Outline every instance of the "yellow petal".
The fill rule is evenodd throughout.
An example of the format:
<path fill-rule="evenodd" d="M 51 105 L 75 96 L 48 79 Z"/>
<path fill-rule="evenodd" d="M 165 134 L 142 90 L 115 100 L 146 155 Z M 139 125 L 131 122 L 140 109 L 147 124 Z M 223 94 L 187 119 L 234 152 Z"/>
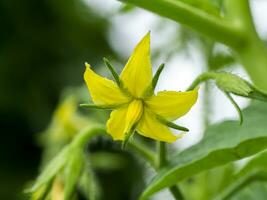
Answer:
<path fill-rule="evenodd" d="M 126 121 L 125 126 L 124 133 L 128 133 L 137 123 L 140 119 L 142 115 L 143 111 L 143 104 L 141 100 L 134 100 L 129 104 L 126 117 Z"/>
<path fill-rule="evenodd" d="M 143 112 L 143 106 L 142 101 L 138 100 L 133 100 L 128 106 L 124 106 L 111 112 L 111 114 L 109 119 L 107 123 L 107 132 L 112 136 L 114 140 L 123 140 L 125 139 L 125 135 L 130 132 L 131 129 L 137 124 L 141 117 Z"/>
<path fill-rule="evenodd" d="M 122 72 L 120 76 L 121 79 L 132 95 L 136 97 L 141 97 L 145 89 L 151 84 L 152 78 L 152 69 L 150 59 L 150 34 L 148 33 L 139 43 L 135 48 L 132 54 Z"/>
<path fill-rule="evenodd" d="M 181 135 L 177 135 L 177 136 L 172 133 L 168 127 L 159 122 L 156 118 L 155 114 L 154 114 L 150 111 L 147 109 L 145 109 L 143 113 L 143 115 L 137 127 L 137 129 L 138 133 L 146 137 L 161 141 L 168 142 L 173 142 L 179 138 L 181 137 Z"/>
<path fill-rule="evenodd" d="M 147 107 L 148 108 L 155 113 L 171 121 L 176 119 L 186 114 L 195 103 L 197 99 L 198 95 L 198 89 L 196 89 L 191 91 L 185 92 L 167 91 L 163 91 L 159 92 L 156 96 L 153 96 L 145 102 Z"/>
<path fill-rule="evenodd" d="M 114 82 L 110 80 L 100 76 L 91 70 L 90 65 L 86 63 L 86 69 L 84 75 L 84 79 L 86 83 L 92 99 L 95 104 L 102 105 L 119 105 L 124 103 L 129 102 L 129 97 L 126 96 Z"/>
<path fill-rule="evenodd" d="M 109 120 L 107 122 L 107 132 L 111 135 L 114 140 L 123 140 L 124 138 L 125 133 L 124 133 L 126 117 L 128 108 L 129 107 L 125 106 L 111 112 Z"/>

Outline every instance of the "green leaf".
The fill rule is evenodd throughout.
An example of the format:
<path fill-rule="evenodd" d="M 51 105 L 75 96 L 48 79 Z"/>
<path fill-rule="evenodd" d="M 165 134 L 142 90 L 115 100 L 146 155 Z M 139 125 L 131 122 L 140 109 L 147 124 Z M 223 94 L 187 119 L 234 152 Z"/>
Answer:
<path fill-rule="evenodd" d="M 70 155 L 68 159 L 68 162 L 65 168 L 64 175 L 65 178 L 64 183 L 64 199 L 67 200 L 71 199 L 72 195 L 79 180 L 79 179 L 82 169 L 84 161 L 83 156 L 84 158 L 83 152 L 83 148 L 76 148 L 75 150 L 73 147 Z"/>
<path fill-rule="evenodd" d="M 267 192 L 267 185 L 265 182 L 259 181 L 257 181 L 252 183 L 237 194 L 232 197 L 231 197 L 226 200 L 266 200 Z"/>
<path fill-rule="evenodd" d="M 243 126 L 239 126 L 235 121 L 226 121 L 209 127 L 206 131 L 205 136 L 202 141 L 186 150 L 170 158 L 169 164 L 161 170 L 160 170 L 158 174 L 152 181 L 142 195 L 140 199 L 145 199 L 149 196 L 160 190 L 173 185 L 195 174 L 230 162 L 235 161 L 254 154 L 267 148 L 267 125 L 266 121 L 267 111 L 267 104 L 260 102 L 255 103 L 248 108 L 244 110 L 244 122 Z"/>
<path fill-rule="evenodd" d="M 237 175 L 237 177 L 240 177 L 254 170 L 266 170 L 267 172 L 267 151 L 263 151 L 265 152 L 261 153 L 248 162 L 240 171 Z"/>
<path fill-rule="evenodd" d="M 215 199 L 217 200 L 228 199 L 238 193 L 242 193 L 247 190 L 245 189 L 248 187 L 254 182 L 261 181 L 265 181 L 267 184 L 267 152 L 265 151 L 257 156 L 251 160 L 242 168 L 238 174 L 236 174 L 232 181 L 221 193 L 217 195 Z M 241 195 L 236 195 L 239 196 Z"/>
<path fill-rule="evenodd" d="M 235 179 L 235 181 L 231 184 L 224 190 L 218 195 L 216 197 L 214 200 L 224 200 L 228 199 L 233 196 L 241 190 L 252 183 L 258 181 L 267 181 L 267 175 L 266 171 L 253 170 L 253 171 L 241 177 Z"/>

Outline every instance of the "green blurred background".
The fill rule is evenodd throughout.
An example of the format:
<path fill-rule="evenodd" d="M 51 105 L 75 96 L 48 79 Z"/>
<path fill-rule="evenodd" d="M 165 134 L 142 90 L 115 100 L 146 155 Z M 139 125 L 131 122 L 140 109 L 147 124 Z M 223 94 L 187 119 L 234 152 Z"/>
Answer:
<path fill-rule="evenodd" d="M 37 176 L 41 153 L 41 149 L 35 143 L 36 134 L 44 129 L 50 120 L 53 111 L 58 102 L 62 89 L 68 86 L 80 86 L 83 82 L 83 78 L 84 62 L 89 60 L 93 64 L 102 59 L 103 55 L 111 55 L 115 56 L 107 41 L 105 33 L 109 25 L 108 21 L 100 17 L 81 1 L 73 0 L 61 0 L 57 1 L 49 0 L 42 0 L 38 1 L 32 0 L 20 1 L 0 0 L 0 90 L 0 116 L 1 138 L 0 152 L 1 156 L 0 163 L 0 200 L 22 199 L 21 194 L 25 183 Z"/>

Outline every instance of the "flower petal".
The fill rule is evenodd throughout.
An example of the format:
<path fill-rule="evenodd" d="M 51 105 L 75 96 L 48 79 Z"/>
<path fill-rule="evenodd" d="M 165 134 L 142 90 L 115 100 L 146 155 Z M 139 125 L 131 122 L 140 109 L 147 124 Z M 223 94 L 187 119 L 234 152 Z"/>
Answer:
<path fill-rule="evenodd" d="M 84 79 L 86 83 L 92 99 L 95 104 L 102 105 L 118 105 L 123 104 L 129 102 L 130 98 L 123 94 L 123 93 L 117 85 L 112 81 L 106 78 L 100 76 L 91 70 L 90 65 L 86 63 L 86 69 L 84 75 Z"/>
<path fill-rule="evenodd" d="M 125 135 L 124 131 L 126 122 L 126 118 L 128 107 L 129 106 L 125 106 L 111 112 L 109 120 L 107 122 L 107 132 L 111 135 L 114 140 L 123 140 Z"/>
<path fill-rule="evenodd" d="M 128 107 L 126 116 L 125 121 L 126 121 L 125 126 L 124 133 L 129 133 L 136 125 L 139 121 L 143 113 L 143 104 L 141 100 L 133 100 L 129 105 Z"/>
<path fill-rule="evenodd" d="M 177 135 L 177 136 L 172 133 L 169 128 L 164 125 L 157 120 L 155 114 L 153 114 L 150 110 L 146 109 L 145 109 L 142 117 L 137 127 L 137 129 L 138 133 L 146 137 L 161 141 L 168 142 L 173 142 L 179 138 L 181 137 L 181 135 Z"/>
<path fill-rule="evenodd" d="M 153 96 L 145 102 L 147 107 L 148 108 L 155 113 L 171 121 L 176 119 L 186 114 L 195 103 L 197 99 L 198 95 L 198 89 L 197 89 L 190 91 L 186 92 L 166 91 L 162 91 L 157 94 L 157 95 Z"/>
<path fill-rule="evenodd" d="M 139 43 L 135 48 L 132 54 L 122 72 L 120 76 L 121 79 L 123 83 L 128 89 L 133 96 L 137 97 L 141 97 L 144 92 L 144 90 L 148 88 L 148 87 L 151 83 L 152 79 L 152 69 L 150 59 L 150 33 L 148 33 Z"/>

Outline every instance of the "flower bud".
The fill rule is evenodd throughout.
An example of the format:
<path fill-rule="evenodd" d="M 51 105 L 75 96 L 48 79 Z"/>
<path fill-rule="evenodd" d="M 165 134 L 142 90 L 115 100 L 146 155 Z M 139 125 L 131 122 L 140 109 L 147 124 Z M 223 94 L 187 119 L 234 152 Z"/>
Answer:
<path fill-rule="evenodd" d="M 249 83 L 243 79 L 236 75 L 230 73 L 224 72 L 220 72 L 222 73 L 216 73 L 216 75 L 214 78 L 215 82 L 216 80 L 216 85 L 222 90 L 226 92 L 231 93 L 242 96 L 248 97 L 249 95 L 253 90 L 253 89 Z"/>

